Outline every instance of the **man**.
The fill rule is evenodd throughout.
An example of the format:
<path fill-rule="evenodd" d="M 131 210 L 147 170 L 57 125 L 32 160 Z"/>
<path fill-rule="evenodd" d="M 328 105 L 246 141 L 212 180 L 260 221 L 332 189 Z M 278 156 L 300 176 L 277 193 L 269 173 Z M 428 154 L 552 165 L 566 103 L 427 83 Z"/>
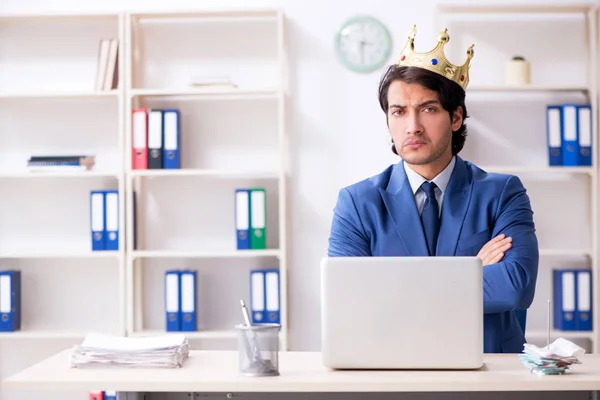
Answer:
<path fill-rule="evenodd" d="M 468 78 L 469 63 L 473 55 L 472 45 L 467 52 L 467 61 L 461 66 L 455 66 L 446 61 L 442 47 L 450 40 L 446 31 L 439 35 L 437 47 L 429 53 L 420 54 L 413 51 L 415 31 L 414 27 L 397 65 L 392 65 L 381 80 L 379 102 L 385 114 L 392 141 L 392 149 L 403 161 L 387 168 L 381 173 L 340 190 L 331 227 L 328 256 L 478 256 L 483 260 L 484 310 L 484 353 L 520 353 L 526 338 L 516 316 L 517 310 L 526 310 L 533 300 L 537 276 L 539 253 L 530 201 L 520 180 L 516 176 L 488 173 L 457 156 L 465 143 L 467 110 L 464 101 Z"/>

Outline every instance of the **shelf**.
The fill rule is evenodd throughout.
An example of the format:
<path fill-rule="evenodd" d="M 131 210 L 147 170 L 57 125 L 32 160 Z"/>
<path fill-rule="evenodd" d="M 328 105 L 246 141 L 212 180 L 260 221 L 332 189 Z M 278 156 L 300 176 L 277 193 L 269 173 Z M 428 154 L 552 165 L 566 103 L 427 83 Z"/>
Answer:
<path fill-rule="evenodd" d="M 25 178 L 112 178 L 119 179 L 119 174 L 114 172 L 87 171 L 76 169 L 71 170 L 63 169 L 56 169 L 58 170 L 36 171 L 16 171 L 12 172 L 10 171 L 0 172 L 0 178 L 16 178 L 20 179 Z"/>
<path fill-rule="evenodd" d="M 244 90 L 236 88 L 224 87 L 208 87 L 206 88 L 191 88 L 169 89 L 133 89 L 129 92 L 131 97 L 188 97 L 196 99 L 245 99 L 249 100 L 262 99 L 276 99 L 278 96 L 278 91 L 274 89 L 256 90 Z"/>
<path fill-rule="evenodd" d="M 0 15 L 0 23 L 13 22 L 29 22 L 33 20 L 40 20 L 57 21 L 64 20 L 68 21 L 89 19 L 91 20 L 114 19 L 118 19 L 119 14 L 115 13 L 114 14 L 106 13 L 62 13 L 18 14 L 4 14 Z"/>
<path fill-rule="evenodd" d="M 184 11 L 172 12 L 145 12 L 133 13 L 132 17 L 137 19 L 156 20 L 174 19 L 180 22 L 187 20 L 196 20 L 208 22 L 272 22 L 277 22 L 278 11 L 269 9 L 256 9 L 252 10 L 244 9 L 234 9 L 236 8 L 225 11 L 203 11 L 191 10 L 188 12 Z"/>
<path fill-rule="evenodd" d="M 39 251 L 33 250 L 31 251 L 5 252 L 0 252 L 0 259 L 7 259 L 11 258 L 18 259 L 71 259 L 102 258 L 114 258 L 118 257 L 120 253 L 117 251 L 84 251 L 80 252 L 58 251 Z"/>
<path fill-rule="evenodd" d="M 505 173 L 509 174 L 520 173 L 539 173 L 562 174 L 566 173 L 571 174 L 582 174 L 593 175 L 593 167 L 561 167 L 539 166 L 480 166 L 481 169 L 491 173 Z"/>
<path fill-rule="evenodd" d="M 476 14 L 480 13 L 489 14 L 493 14 L 497 13 L 501 14 L 510 13 L 526 14 L 555 13 L 561 14 L 566 13 L 581 13 L 593 10 L 593 4 L 586 5 L 580 4 L 576 4 L 571 6 L 558 4 L 556 5 L 549 4 L 537 5 L 515 5 L 511 4 L 503 5 L 492 5 L 462 4 L 440 4 L 436 6 L 436 11 L 444 13 L 453 13 Z"/>
<path fill-rule="evenodd" d="M 140 258 L 242 258 L 265 257 L 279 257 L 280 251 L 277 249 L 267 249 L 265 250 L 225 250 L 217 251 L 187 251 L 165 250 L 133 250 L 132 255 L 133 259 Z"/>
<path fill-rule="evenodd" d="M 184 332 L 169 332 L 157 330 L 145 330 L 131 333 L 132 337 L 158 336 L 169 335 L 183 334 L 189 339 L 232 339 L 236 338 L 236 331 L 232 330 L 208 330 L 204 331 Z"/>
<path fill-rule="evenodd" d="M 594 336 L 593 331 L 562 331 L 550 330 L 550 340 L 551 342 L 558 338 L 558 337 L 562 337 L 568 340 L 575 339 L 588 339 L 593 340 Z M 526 335 L 527 340 L 536 339 L 547 339 L 547 332 L 542 330 L 538 331 L 527 331 L 525 337 Z"/>
<path fill-rule="evenodd" d="M 78 331 L 54 331 L 50 330 L 34 331 L 25 331 L 7 332 L 0 332 L 0 340 L 19 339 L 41 339 L 45 340 L 54 339 L 79 339 L 83 340 L 86 336 L 88 332 Z"/>
<path fill-rule="evenodd" d="M 113 97 L 117 98 L 118 90 L 111 90 L 109 91 L 85 91 L 71 92 L 67 91 L 63 92 L 34 92 L 12 93 L 0 93 L 0 99 L 10 100 L 11 99 L 17 99 L 52 98 L 59 99 L 63 98 L 72 99 L 99 98 Z"/>
<path fill-rule="evenodd" d="M 231 170 L 207 169 L 149 169 L 147 170 L 133 170 L 128 173 L 131 177 L 159 177 L 182 176 L 224 177 L 239 178 L 254 178 L 258 179 L 263 178 L 277 178 L 280 174 L 276 171 L 253 171 Z"/>
<path fill-rule="evenodd" d="M 584 256 L 591 257 L 592 253 L 592 250 L 586 249 L 539 249 L 540 256 Z"/>
<path fill-rule="evenodd" d="M 545 85 L 512 86 L 508 85 L 475 85 L 468 88 L 468 92 L 588 92 L 590 89 L 586 86 L 577 86 Z"/>

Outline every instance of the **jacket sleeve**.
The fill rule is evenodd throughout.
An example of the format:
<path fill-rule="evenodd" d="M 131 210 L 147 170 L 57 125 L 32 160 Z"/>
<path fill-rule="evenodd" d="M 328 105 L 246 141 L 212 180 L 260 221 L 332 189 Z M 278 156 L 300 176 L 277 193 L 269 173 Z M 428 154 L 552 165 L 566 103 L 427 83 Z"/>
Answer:
<path fill-rule="evenodd" d="M 511 310 L 528 308 L 533 300 L 538 272 L 539 256 L 538 242 L 537 240 L 530 201 L 525 189 L 518 177 L 512 175 L 506 182 L 500 198 L 495 224 L 493 228 L 492 238 L 502 233 L 512 238 L 512 247 L 506 252 L 502 261 L 498 263 L 485 266 L 483 270 L 484 308 L 484 314 L 497 313 Z"/>
<path fill-rule="evenodd" d="M 344 188 L 339 191 L 337 202 L 334 210 L 330 232 L 328 252 L 328 257 L 355 256 L 371 256 L 369 240 L 366 234 L 352 196 L 348 188 Z"/>

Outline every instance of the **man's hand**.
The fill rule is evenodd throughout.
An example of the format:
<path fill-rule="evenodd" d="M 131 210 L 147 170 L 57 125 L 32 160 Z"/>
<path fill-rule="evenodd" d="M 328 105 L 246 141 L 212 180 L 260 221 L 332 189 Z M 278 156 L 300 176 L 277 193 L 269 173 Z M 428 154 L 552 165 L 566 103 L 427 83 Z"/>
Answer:
<path fill-rule="evenodd" d="M 507 236 L 506 238 L 504 234 L 500 234 L 488 242 L 482 247 L 477 255 L 482 261 L 483 266 L 484 266 L 496 263 L 502 260 L 504 254 L 512 245 L 512 238 Z"/>

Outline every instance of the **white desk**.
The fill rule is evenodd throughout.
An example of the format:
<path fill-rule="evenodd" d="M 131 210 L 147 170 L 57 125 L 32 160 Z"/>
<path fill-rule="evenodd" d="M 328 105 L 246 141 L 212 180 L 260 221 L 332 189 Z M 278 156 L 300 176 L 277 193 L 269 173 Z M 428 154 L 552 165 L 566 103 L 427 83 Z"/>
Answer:
<path fill-rule="evenodd" d="M 286 393 L 329 392 L 479 392 L 504 391 L 600 391 L 600 355 L 587 355 L 582 358 L 583 364 L 572 366 L 572 374 L 559 376 L 539 376 L 531 374 L 521 363 L 516 354 L 504 355 L 486 355 L 484 368 L 473 371 L 332 371 L 322 366 L 320 352 L 280 352 L 280 377 L 240 377 L 237 372 L 237 352 L 223 351 L 193 351 L 182 369 L 127 369 L 123 368 L 85 369 L 70 368 L 68 361 L 70 350 L 62 352 L 7 378 L 3 383 L 4 387 L 11 389 L 45 391 L 77 391 L 104 388 L 126 392 L 281 392 Z"/>

